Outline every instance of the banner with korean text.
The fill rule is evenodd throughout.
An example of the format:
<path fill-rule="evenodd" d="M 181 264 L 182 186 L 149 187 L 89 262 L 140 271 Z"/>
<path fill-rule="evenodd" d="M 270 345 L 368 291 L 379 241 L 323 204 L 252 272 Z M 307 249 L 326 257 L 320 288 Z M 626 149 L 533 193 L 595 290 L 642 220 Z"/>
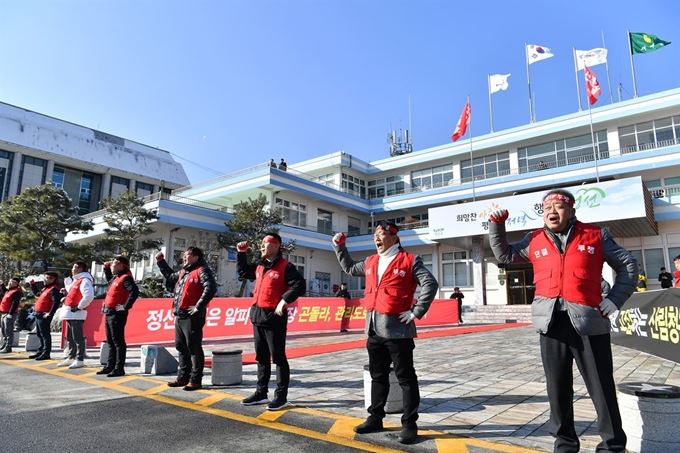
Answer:
<path fill-rule="evenodd" d="M 623 306 L 621 310 L 610 317 L 612 324 L 612 342 L 619 345 L 638 350 L 680 363 L 680 328 L 679 324 L 680 302 L 680 288 L 665 289 L 635 293 Z"/>
<path fill-rule="evenodd" d="M 313 331 L 333 331 L 337 332 L 341 329 L 363 329 L 366 317 L 366 310 L 361 304 L 362 299 L 346 299 L 338 297 L 320 297 L 316 298 L 301 298 L 288 307 L 288 332 Z M 139 299 L 129 314 L 125 332 L 126 344 L 131 345 L 174 343 L 174 318 L 171 299 Z M 249 310 L 253 302 L 251 298 L 216 298 L 211 301 L 206 313 L 206 321 L 203 332 L 204 341 L 208 340 L 240 336 L 250 336 L 253 332 L 249 317 Z M 102 300 L 97 299 L 87 308 L 88 316 L 84 325 L 84 333 L 87 338 L 87 347 L 95 347 L 106 341 L 105 322 L 101 309 Z M 417 325 L 442 325 L 455 323 L 458 319 L 456 300 L 442 299 L 434 301 L 425 317 L 421 320 L 416 320 Z"/>

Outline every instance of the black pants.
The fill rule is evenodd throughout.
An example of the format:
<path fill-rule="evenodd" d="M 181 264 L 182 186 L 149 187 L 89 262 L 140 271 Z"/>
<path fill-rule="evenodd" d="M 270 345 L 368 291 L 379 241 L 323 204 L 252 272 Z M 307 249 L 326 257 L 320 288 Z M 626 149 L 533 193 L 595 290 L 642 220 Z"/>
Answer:
<path fill-rule="evenodd" d="M 196 384 L 201 384 L 203 375 L 204 363 L 204 354 L 202 346 L 203 327 L 205 323 L 205 310 L 202 310 L 187 318 L 175 317 L 175 346 L 179 354 L 178 381 L 189 381 Z"/>
<path fill-rule="evenodd" d="M 287 314 L 283 316 L 273 316 L 267 325 L 253 325 L 254 331 L 254 340 L 256 355 L 256 360 L 258 365 L 257 372 L 257 391 L 263 393 L 268 393 L 268 386 L 271 374 L 271 362 L 277 365 L 277 387 L 275 391 L 275 396 L 281 398 L 287 399 L 288 389 L 290 381 L 290 369 L 286 354 Z"/>
<path fill-rule="evenodd" d="M 40 356 L 45 356 L 49 357 L 51 353 L 51 349 L 52 345 L 51 340 L 51 322 L 52 318 L 44 319 L 44 313 L 38 313 L 36 316 L 36 325 L 37 327 L 36 331 L 38 339 L 39 339 L 40 345 L 36 353 Z"/>
<path fill-rule="evenodd" d="M 107 363 L 106 368 L 112 370 L 116 370 L 123 371 L 125 363 L 126 357 L 125 326 L 128 318 L 128 310 L 123 311 L 116 311 L 112 313 L 107 313 L 105 319 L 107 344 L 109 348 Z"/>
<path fill-rule="evenodd" d="M 418 409 L 420 402 L 420 397 L 418 383 L 413 363 L 413 351 L 415 347 L 414 339 L 386 339 L 378 336 L 371 332 L 367 341 L 367 347 L 369 358 L 369 369 L 372 381 L 371 390 L 371 404 L 368 409 L 371 416 L 381 419 L 385 417 L 385 406 L 389 392 L 389 384 L 390 364 L 394 364 L 395 374 L 402 389 L 404 410 L 401 420 L 403 425 L 414 424 L 418 418 Z"/>
<path fill-rule="evenodd" d="M 76 359 L 80 361 L 84 360 L 85 353 L 86 349 L 85 340 L 83 333 L 83 328 L 84 320 L 67 320 L 67 339 L 69 351 L 69 357 L 72 359 Z"/>
<path fill-rule="evenodd" d="M 599 434 L 603 439 L 597 447 L 597 452 L 624 452 L 626 443 L 626 436 L 622 428 L 621 418 L 616 397 L 616 391 L 613 375 L 612 355 L 609 334 L 586 336 L 579 335 L 573 327 L 566 311 L 554 311 L 552 322 L 547 334 L 540 336 L 541 355 L 546 377 L 547 392 L 550 405 L 552 434 L 556 437 L 553 451 L 563 453 L 579 451 L 579 441 L 574 425 L 573 398 L 573 380 L 572 365 L 575 360 L 597 413 Z"/>

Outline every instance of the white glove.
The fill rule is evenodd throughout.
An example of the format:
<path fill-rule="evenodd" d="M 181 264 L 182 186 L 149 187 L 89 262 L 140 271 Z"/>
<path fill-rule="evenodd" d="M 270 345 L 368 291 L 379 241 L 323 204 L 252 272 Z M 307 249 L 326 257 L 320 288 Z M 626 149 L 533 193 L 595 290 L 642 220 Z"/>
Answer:
<path fill-rule="evenodd" d="M 49 319 L 51 316 L 51 314 L 49 313 L 44 313 L 43 315 L 43 319 Z"/>
<path fill-rule="evenodd" d="M 345 234 L 341 232 L 334 235 L 332 239 L 332 243 L 336 246 L 341 247 L 345 245 L 346 240 L 346 236 Z"/>
<path fill-rule="evenodd" d="M 497 209 L 493 211 L 492 211 L 489 216 L 489 221 L 499 224 L 501 223 L 505 223 L 509 216 L 509 213 L 507 209 Z"/>
<path fill-rule="evenodd" d="M 275 314 L 279 316 L 283 316 L 283 313 L 285 308 L 287 304 L 285 301 L 286 300 L 281 300 L 278 304 L 275 310 Z"/>
<path fill-rule="evenodd" d="M 599 308 L 603 316 L 608 317 L 612 314 L 619 310 L 615 303 L 613 303 L 610 299 L 606 298 L 599 304 Z"/>
<path fill-rule="evenodd" d="M 9 319 L 13 319 L 13 315 L 11 314 L 6 314 L 6 318 Z"/>
<path fill-rule="evenodd" d="M 415 319 L 415 315 L 412 311 L 408 310 L 407 311 L 401 312 L 399 315 L 400 322 L 407 324 L 411 322 Z"/>
<path fill-rule="evenodd" d="M 116 311 L 125 311 L 125 305 L 119 304 L 120 305 L 116 305 L 115 308 Z"/>
<path fill-rule="evenodd" d="M 189 306 L 188 311 L 189 315 L 193 315 L 199 311 L 198 309 L 195 305 L 193 306 Z"/>

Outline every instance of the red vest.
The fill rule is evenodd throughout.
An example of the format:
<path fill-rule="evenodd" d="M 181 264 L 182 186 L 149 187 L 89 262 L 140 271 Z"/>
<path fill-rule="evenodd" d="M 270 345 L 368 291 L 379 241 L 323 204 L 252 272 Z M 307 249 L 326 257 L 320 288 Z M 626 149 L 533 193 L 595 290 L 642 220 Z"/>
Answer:
<path fill-rule="evenodd" d="M 110 283 L 103 303 L 105 307 L 113 309 L 118 305 L 123 305 L 126 303 L 130 293 L 124 286 L 123 282 L 125 278 L 132 275 L 131 271 L 128 270 L 114 277 Z"/>
<path fill-rule="evenodd" d="M 78 307 L 78 305 L 82 299 L 82 292 L 79 290 L 82 284 L 86 277 L 82 277 L 75 281 L 70 288 L 66 296 L 64 303 L 65 306 L 74 307 Z"/>
<path fill-rule="evenodd" d="M 256 283 L 254 293 L 255 304 L 260 308 L 275 309 L 278 304 L 282 299 L 283 294 L 288 290 L 288 285 L 285 278 L 285 271 L 288 264 L 288 261 L 280 257 L 270 269 L 265 270 L 264 265 L 260 264 L 256 267 Z"/>
<path fill-rule="evenodd" d="M 677 271 L 677 269 L 674 273 L 675 280 L 674 285 L 674 287 L 680 287 L 680 271 Z"/>
<path fill-rule="evenodd" d="M 52 289 L 56 287 L 56 283 L 43 287 L 42 291 L 39 296 L 34 306 L 34 311 L 41 313 L 48 313 L 51 311 L 53 302 L 51 295 L 52 293 Z"/>
<path fill-rule="evenodd" d="M 413 304 L 413 299 L 417 284 L 413 279 L 412 268 L 416 255 L 400 250 L 385 270 L 379 283 L 377 283 L 379 254 L 373 255 L 368 257 L 365 262 L 365 268 L 366 286 L 364 294 L 364 303 L 366 310 L 373 310 L 383 314 L 396 315 L 411 308 Z"/>
<path fill-rule="evenodd" d="M 600 227 L 577 222 L 572 233 L 564 253 L 560 253 L 553 241 L 544 230 L 537 230 L 533 232 L 529 245 L 529 258 L 533 266 L 534 273 L 535 295 L 551 298 L 560 297 L 568 301 L 597 308 L 602 299 L 600 282 L 604 260 L 604 254 L 601 231 Z"/>
<path fill-rule="evenodd" d="M 200 274 L 202 267 L 199 266 L 189 272 L 183 284 L 178 309 L 181 310 L 187 310 L 191 306 L 196 305 L 203 293 L 204 288 L 200 280 Z M 186 274 L 186 270 L 182 269 L 179 274 L 175 290 Z"/>
<path fill-rule="evenodd" d="M 8 290 L 3 297 L 0 303 L 0 312 L 5 313 L 9 313 L 12 305 L 12 300 L 14 296 L 17 292 L 22 293 L 21 289 L 18 286 L 17 288 L 9 289 Z M 18 307 L 18 303 L 14 312 L 16 313 Z"/>

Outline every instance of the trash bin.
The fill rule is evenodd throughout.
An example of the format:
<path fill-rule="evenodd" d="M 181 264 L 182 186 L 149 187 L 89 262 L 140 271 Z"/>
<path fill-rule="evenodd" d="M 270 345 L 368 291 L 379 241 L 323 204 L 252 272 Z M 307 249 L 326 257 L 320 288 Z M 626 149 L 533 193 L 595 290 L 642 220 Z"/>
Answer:
<path fill-rule="evenodd" d="M 677 433 L 677 428 L 680 423 L 680 387 L 675 386 L 642 382 L 626 382 L 618 385 L 618 397 L 623 427 L 628 439 L 626 447 L 628 451 L 639 453 L 666 453 L 680 450 L 680 438 Z"/>
<path fill-rule="evenodd" d="M 399 384 L 393 367 L 390 368 L 389 383 L 390 387 L 385 408 L 385 412 L 391 414 L 403 412 L 403 395 L 402 390 Z M 372 381 L 369 369 L 369 365 L 364 365 L 364 386 L 365 406 L 366 410 L 371 404 L 371 385 Z"/>

